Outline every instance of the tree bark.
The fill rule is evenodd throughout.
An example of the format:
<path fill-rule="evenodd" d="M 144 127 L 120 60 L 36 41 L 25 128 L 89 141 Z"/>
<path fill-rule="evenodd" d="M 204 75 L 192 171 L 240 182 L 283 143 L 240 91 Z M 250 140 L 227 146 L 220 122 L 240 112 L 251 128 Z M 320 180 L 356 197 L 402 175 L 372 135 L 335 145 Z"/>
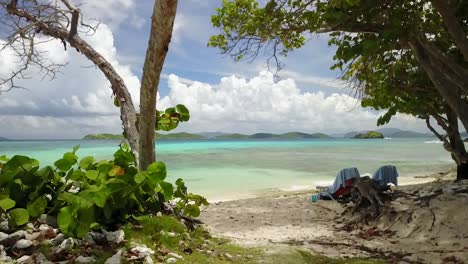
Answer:
<path fill-rule="evenodd" d="M 464 57 L 465 61 L 468 61 L 468 42 L 467 35 L 464 31 L 461 25 L 457 19 L 447 0 L 431 0 L 432 4 L 441 16 L 447 28 L 447 30 L 452 37 L 455 43 L 460 50 Z"/>
<path fill-rule="evenodd" d="M 457 181 L 464 180 L 468 179 L 468 163 L 464 163 L 458 166 L 457 167 Z"/>
<path fill-rule="evenodd" d="M 170 41 L 172 36 L 173 26 L 177 9 L 178 0 L 156 0 L 153 13 L 151 27 L 151 32 L 143 70 L 142 81 L 140 92 L 140 105 L 139 130 L 140 139 L 139 146 L 140 153 L 139 160 L 140 169 L 145 170 L 151 163 L 155 161 L 155 136 L 156 114 L 156 99 L 162 68 L 167 54 Z"/>
<path fill-rule="evenodd" d="M 136 112 L 129 92 L 123 80 L 111 64 L 100 54 L 85 41 L 76 34 L 72 35 L 66 30 L 62 28 L 54 27 L 41 21 L 41 20 L 25 11 L 19 10 L 16 6 L 16 1 L 12 1 L 7 8 L 8 13 L 25 19 L 29 21 L 45 35 L 60 40 L 64 43 L 68 43 L 78 51 L 84 55 L 97 66 L 110 82 L 112 91 L 118 99 L 120 106 L 120 116 L 125 134 L 137 162 L 139 157 L 138 144 L 138 130 L 136 126 Z"/>
<path fill-rule="evenodd" d="M 461 98 L 460 89 L 456 89 L 452 84 L 452 80 L 446 78 L 444 74 L 441 73 L 436 62 L 432 61 L 427 51 L 421 43 L 416 39 L 411 39 L 408 43 L 416 59 L 428 75 L 437 90 L 446 101 L 448 105 L 456 114 L 460 119 L 464 127 L 468 132 L 468 103 Z"/>

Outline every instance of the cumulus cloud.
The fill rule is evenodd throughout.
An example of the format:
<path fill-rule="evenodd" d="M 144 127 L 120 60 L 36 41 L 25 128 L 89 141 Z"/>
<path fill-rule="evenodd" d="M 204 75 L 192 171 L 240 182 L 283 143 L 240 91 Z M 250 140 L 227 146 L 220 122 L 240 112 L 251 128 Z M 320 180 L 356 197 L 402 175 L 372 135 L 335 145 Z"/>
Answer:
<path fill-rule="evenodd" d="M 379 113 L 361 108 L 358 100 L 347 95 L 335 93 L 327 96 L 322 92 L 301 92 L 293 79 L 286 79 L 275 82 L 273 75 L 267 72 L 262 72 L 256 77 L 248 79 L 233 76 L 222 78 L 219 84 L 214 85 L 198 82 L 190 83 L 174 75 L 168 76 L 169 94 L 161 99 L 159 104 L 160 108 L 168 107 L 180 103 L 184 104 L 191 110 L 191 121 L 182 128 L 189 131 L 223 131 L 249 133 L 253 133 L 261 131 L 270 132 L 302 131 L 315 132 L 344 132 L 348 131 L 375 128 Z M 412 117 L 400 115 L 394 118 L 392 125 L 407 128 L 422 129 L 421 122 Z"/>

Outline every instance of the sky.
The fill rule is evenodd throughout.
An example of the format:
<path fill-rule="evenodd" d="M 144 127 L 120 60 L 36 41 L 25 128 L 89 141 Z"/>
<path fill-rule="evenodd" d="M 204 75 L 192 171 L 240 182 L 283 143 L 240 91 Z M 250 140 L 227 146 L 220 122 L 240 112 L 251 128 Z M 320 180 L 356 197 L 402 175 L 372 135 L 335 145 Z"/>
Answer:
<path fill-rule="evenodd" d="M 211 26 L 210 18 L 222 1 L 206 0 L 185 0 L 179 2 L 174 30 L 159 89 L 157 109 L 162 109 L 179 104 L 185 104 L 191 112 L 191 120 L 178 128 L 173 132 L 216 132 L 247 133 L 266 132 L 279 133 L 292 131 L 329 133 L 333 134 L 372 129 L 376 128 L 377 119 L 381 113 L 360 107 L 360 101 L 352 96 L 351 88 L 337 80 L 341 72 L 329 70 L 333 60 L 334 48 L 328 46 L 327 35 L 313 36 L 304 47 L 280 60 L 286 66 L 275 76 L 267 70 L 266 57 L 259 57 L 253 62 L 235 62 L 215 48 L 207 47 L 208 38 L 219 31 Z M 43 78 L 35 69 L 31 69 L 27 79 L 19 83 L 27 89 L 16 89 L 0 95 L 0 136 L 15 139 L 75 139 L 91 133 L 122 133 L 118 109 L 113 104 L 112 93 L 108 81 L 84 56 L 71 49 L 65 51 L 59 40 L 39 47 L 56 63 L 68 63 L 54 80 Z M 86 40 L 108 60 L 112 63 L 125 82 L 131 93 L 135 105 L 139 104 L 139 87 L 148 39 L 153 1 L 145 0 L 74 0 L 80 4 L 84 19 L 100 21 L 100 26 L 93 36 L 80 35 Z M 391 127 L 426 132 L 424 123 L 410 116 L 397 115 L 387 127 Z M 15 57 L 6 49 L 0 52 L 0 76 L 6 77 L 17 66 Z M 0 39 L 0 45 L 6 40 Z"/>

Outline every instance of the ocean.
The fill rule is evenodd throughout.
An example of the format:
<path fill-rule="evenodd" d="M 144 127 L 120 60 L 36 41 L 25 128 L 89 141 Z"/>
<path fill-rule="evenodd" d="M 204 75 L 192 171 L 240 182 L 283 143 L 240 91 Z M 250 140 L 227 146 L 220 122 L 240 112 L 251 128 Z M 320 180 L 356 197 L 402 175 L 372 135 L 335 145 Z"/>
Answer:
<path fill-rule="evenodd" d="M 253 197 L 263 193 L 279 190 L 292 191 L 310 189 L 316 186 L 331 183 L 340 169 L 348 167 L 357 167 L 361 174 L 368 173 L 373 174 L 380 166 L 390 164 L 396 165 L 402 177 L 431 174 L 448 170 L 455 166 L 449 155 L 436 140 L 417 139 L 363 140 L 352 139 L 312 140 L 234 140 L 230 141 L 210 140 L 186 141 L 157 141 L 157 159 L 166 163 L 168 170 L 168 181 L 174 182 L 178 178 L 183 178 L 191 192 L 202 194 L 212 201 Z M 64 153 L 72 150 L 73 146 L 80 145 L 78 156 L 83 157 L 92 155 L 99 159 L 109 159 L 118 148 L 119 141 L 98 141 L 65 140 L 61 141 L 8 141 L 0 142 L 0 155 L 12 156 L 17 154 L 30 156 L 40 161 L 41 165 L 53 164 Z"/>

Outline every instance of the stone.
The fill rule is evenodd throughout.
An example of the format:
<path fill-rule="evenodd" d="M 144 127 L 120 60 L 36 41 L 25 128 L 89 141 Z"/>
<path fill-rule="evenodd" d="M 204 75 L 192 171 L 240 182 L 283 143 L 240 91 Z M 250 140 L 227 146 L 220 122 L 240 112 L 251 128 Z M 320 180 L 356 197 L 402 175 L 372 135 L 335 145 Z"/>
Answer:
<path fill-rule="evenodd" d="M 30 233 L 34 232 L 35 228 L 33 224 L 31 223 L 27 223 L 26 225 L 26 229 L 28 233 Z"/>
<path fill-rule="evenodd" d="M 166 261 L 166 263 L 176 263 L 178 260 L 175 258 L 168 258 Z"/>
<path fill-rule="evenodd" d="M 163 216 L 162 215 L 162 212 L 157 212 L 156 216 L 159 217 Z"/>
<path fill-rule="evenodd" d="M 93 231 L 88 233 L 92 239 L 96 244 L 105 244 L 107 243 L 106 236 L 104 234 L 97 232 L 96 232 Z"/>
<path fill-rule="evenodd" d="M 41 234 L 41 232 L 34 232 L 31 234 L 27 234 L 26 237 L 27 240 L 31 240 L 32 241 L 38 239 Z"/>
<path fill-rule="evenodd" d="M 171 252 L 167 254 L 168 257 L 172 257 L 178 259 L 183 259 L 183 257 L 175 253 Z"/>
<path fill-rule="evenodd" d="M 59 248 L 63 250 L 70 249 L 75 248 L 73 247 L 80 246 L 82 241 L 71 238 L 66 238 L 68 239 L 63 240 L 61 244 L 60 242 Z"/>
<path fill-rule="evenodd" d="M 41 224 L 38 229 L 40 230 L 38 231 L 48 231 L 51 227 L 49 225 L 45 224 Z"/>
<path fill-rule="evenodd" d="M 171 237 L 175 237 L 178 235 L 176 233 L 172 232 L 167 232 L 167 234 L 166 232 L 167 236 Z"/>
<path fill-rule="evenodd" d="M 103 229 L 104 236 L 105 234 L 106 240 L 110 243 L 119 244 L 124 241 L 125 237 L 125 234 L 123 230 L 119 230 L 112 232 L 108 232 L 104 230 Z"/>
<path fill-rule="evenodd" d="M 36 264 L 54 264 L 53 262 L 49 261 L 45 255 L 41 252 L 36 255 Z"/>
<path fill-rule="evenodd" d="M 111 257 L 106 260 L 104 264 L 120 264 L 122 261 L 123 248 L 122 250 L 121 248 L 118 252 Z"/>
<path fill-rule="evenodd" d="M 23 264 L 30 262 L 31 260 L 31 256 L 29 256 L 25 255 L 21 257 L 16 260 L 18 264 L 22 264 L 25 263 Z"/>
<path fill-rule="evenodd" d="M 65 239 L 65 236 L 62 234 L 58 234 L 56 237 L 50 240 L 49 239 L 49 243 L 55 246 L 57 246 L 61 244 Z"/>
<path fill-rule="evenodd" d="M 143 262 L 145 264 L 154 264 L 154 263 L 151 257 L 150 256 L 146 256 Z"/>
<path fill-rule="evenodd" d="M 4 221 L 0 222 L 0 231 L 5 232 L 11 231 L 10 230 L 10 229 L 8 221 Z"/>
<path fill-rule="evenodd" d="M 86 264 L 87 263 L 95 263 L 96 261 L 97 260 L 93 257 L 90 257 L 80 256 L 75 259 L 75 263 L 82 263 Z"/>
<path fill-rule="evenodd" d="M 14 246 L 15 248 L 22 249 L 28 248 L 32 246 L 33 244 L 33 242 L 29 240 L 25 239 L 20 239 L 22 240 L 17 241 L 15 245 Z"/>
<path fill-rule="evenodd" d="M 13 240 L 17 241 L 21 239 L 25 238 L 28 233 L 26 231 L 20 230 L 18 231 L 13 233 L 9 235 L 9 238 L 13 239 Z"/>
<path fill-rule="evenodd" d="M 154 251 L 146 246 L 147 245 L 138 245 L 130 250 L 135 256 L 134 255 L 134 259 L 143 259 L 154 254 Z"/>
<path fill-rule="evenodd" d="M 228 253 L 225 253 L 224 256 L 225 258 L 230 260 L 234 257 Z"/>
<path fill-rule="evenodd" d="M 0 233 L 0 243 L 5 240 L 9 238 L 9 235 L 5 233 L 1 232 Z"/>

